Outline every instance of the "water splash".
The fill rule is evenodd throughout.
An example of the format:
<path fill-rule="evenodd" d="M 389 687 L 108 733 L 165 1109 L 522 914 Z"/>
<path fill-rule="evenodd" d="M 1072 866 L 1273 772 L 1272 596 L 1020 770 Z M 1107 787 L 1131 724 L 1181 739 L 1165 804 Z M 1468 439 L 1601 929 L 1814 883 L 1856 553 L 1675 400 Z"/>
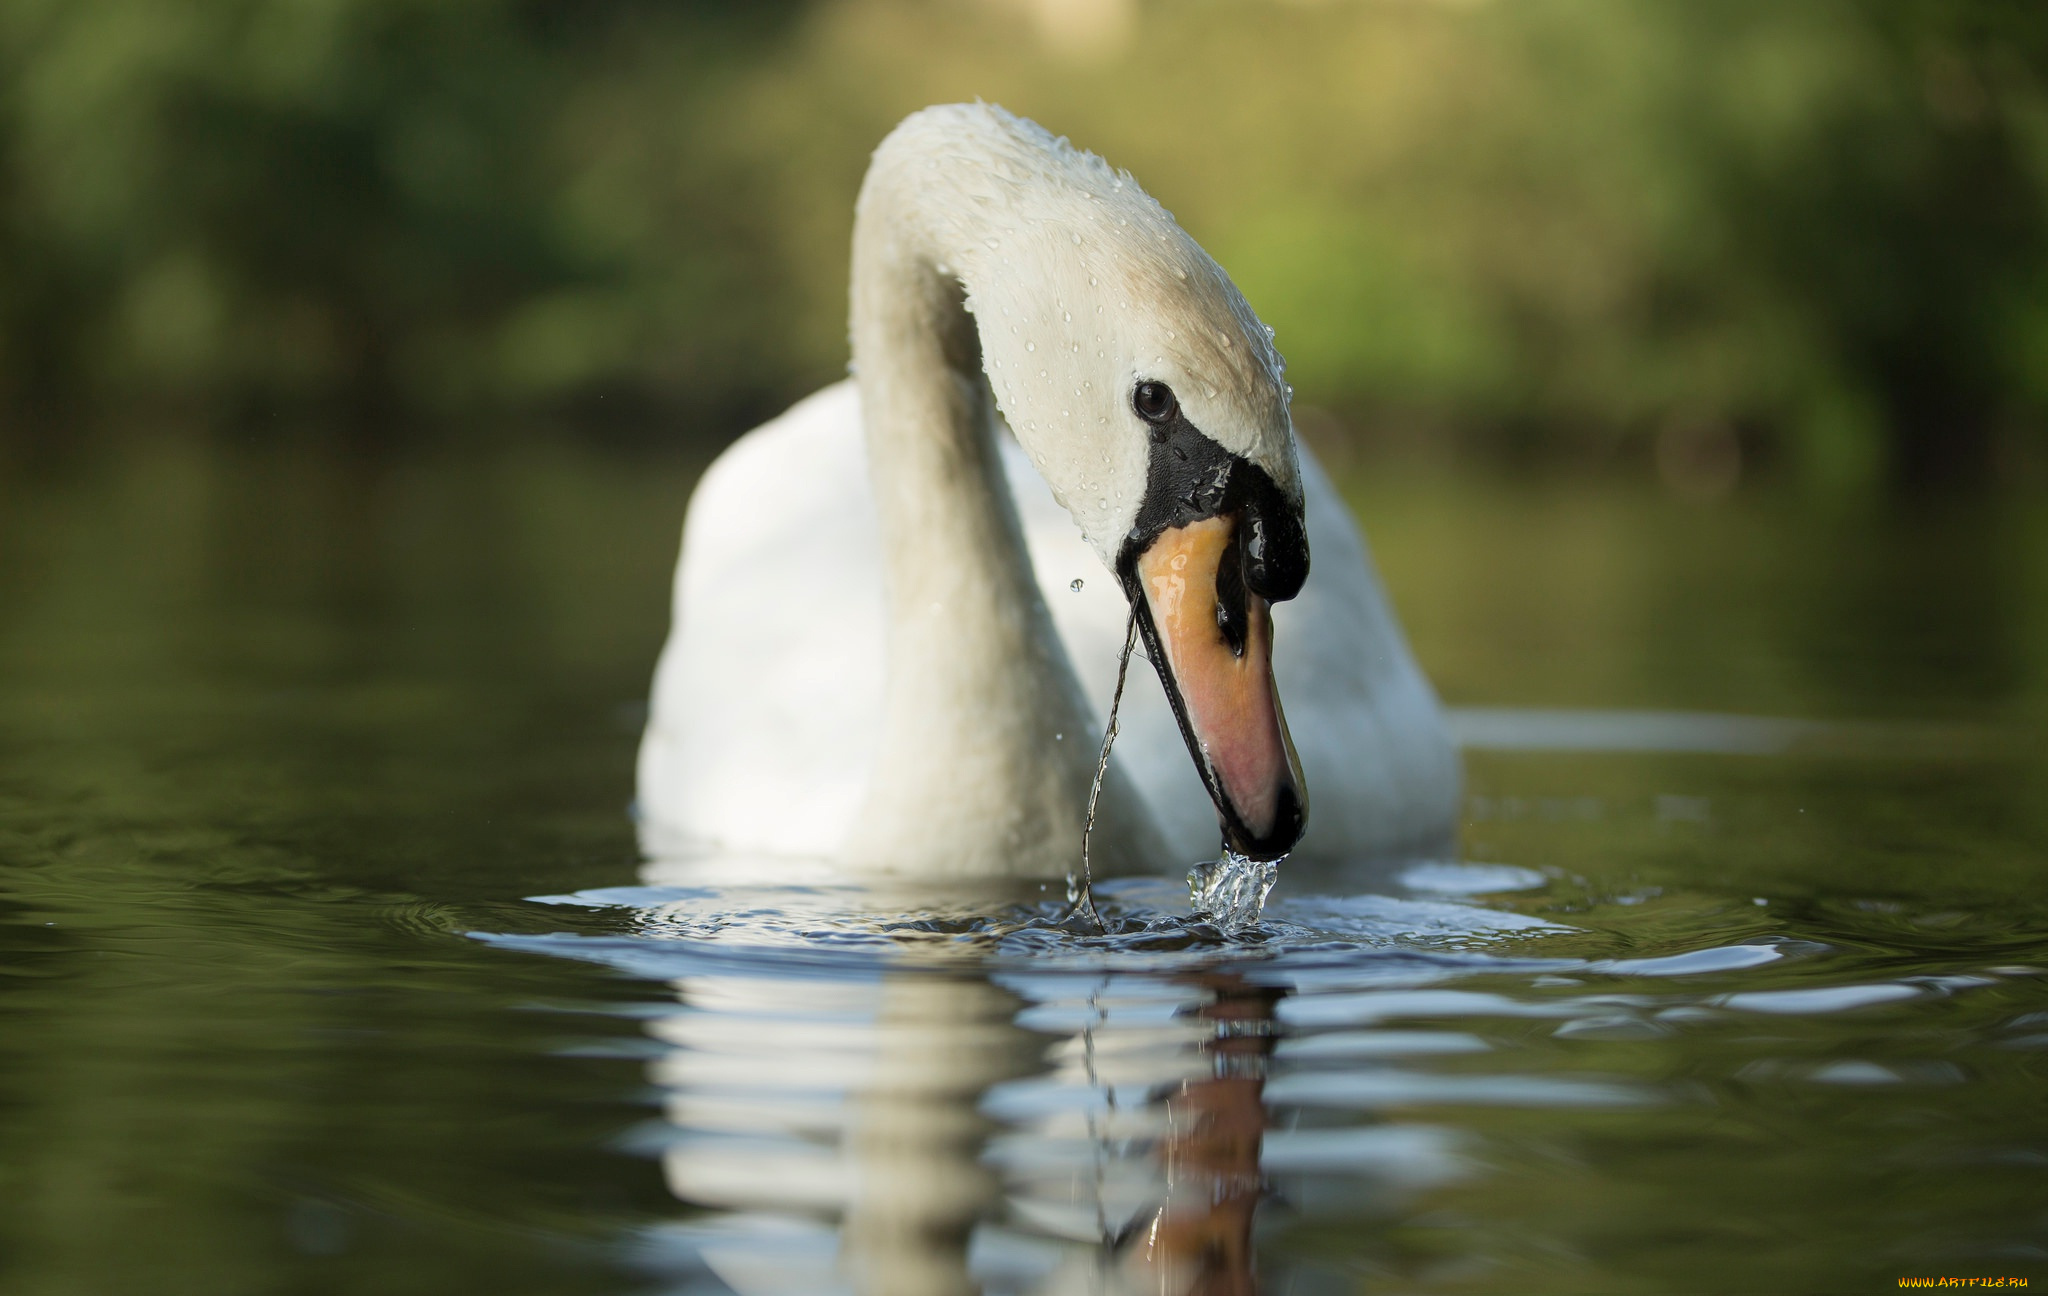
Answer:
<path fill-rule="evenodd" d="M 1256 861 L 1226 848 L 1223 859 L 1197 864 L 1187 875 L 1191 905 L 1197 913 L 1206 917 L 1227 935 L 1235 935 L 1259 923 L 1266 900 L 1277 880 L 1279 860 Z"/>

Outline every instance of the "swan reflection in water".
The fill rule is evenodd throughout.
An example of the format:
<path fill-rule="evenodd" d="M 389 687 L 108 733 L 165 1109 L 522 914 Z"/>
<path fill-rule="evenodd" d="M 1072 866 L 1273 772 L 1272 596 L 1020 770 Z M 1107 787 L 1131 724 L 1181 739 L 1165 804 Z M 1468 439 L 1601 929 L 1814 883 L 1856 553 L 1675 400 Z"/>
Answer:
<path fill-rule="evenodd" d="M 741 975 L 695 975 L 674 983 L 683 1009 L 649 1026 L 672 1050 L 654 1064 L 670 1127 L 663 1167 L 672 1192 L 704 1214 L 658 1231 L 655 1260 L 686 1293 L 956 1293 L 1256 1293 L 1254 1225 L 1272 1163 L 1263 1094 L 1283 989 L 1250 983 L 1234 973 L 1192 973 L 1163 978 L 1085 974 L 983 979 L 901 970 L 862 980 L 812 983 Z M 1441 1139 L 1401 1140 L 1392 1178 L 1427 1183 L 1455 1173 Z M 1370 1154 L 1343 1169 L 1352 1180 L 1375 1174 Z"/>

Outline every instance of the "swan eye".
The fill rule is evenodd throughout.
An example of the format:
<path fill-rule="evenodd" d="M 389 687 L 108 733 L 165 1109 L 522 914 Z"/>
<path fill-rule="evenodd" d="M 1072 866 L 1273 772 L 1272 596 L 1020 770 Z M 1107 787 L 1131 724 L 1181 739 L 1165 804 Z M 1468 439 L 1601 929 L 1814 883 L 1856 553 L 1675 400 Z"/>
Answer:
<path fill-rule="evenodd" d="M 1135 412 L 1144 420 L 1155 425 L 1170 422 L 1178 411 L 1177 400 L 1169 387 L 1163 383 L 1148 380 L 1138 383 L 1133 392 L 1132 402 Z"/>

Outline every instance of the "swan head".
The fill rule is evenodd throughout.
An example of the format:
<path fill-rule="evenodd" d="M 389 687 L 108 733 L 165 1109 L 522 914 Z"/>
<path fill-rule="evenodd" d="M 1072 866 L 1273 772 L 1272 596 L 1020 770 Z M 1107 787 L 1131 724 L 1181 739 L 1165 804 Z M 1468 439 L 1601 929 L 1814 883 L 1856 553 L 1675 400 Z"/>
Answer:
<path fill-rule="evenodd" d="M 962 284 L 990 388 L 1004 420 L 1130 600 L 1148 651 L 1216 808 L 1227 847 L 1255 859 L 1285 855 L 1306 826 L 1307 794 L 1273 678 L 1271 604 L 1298 594 L 1309 571 L 1302 487 L 1281 360 L 1266 329 L 1223 271 L 1129 175 L 997 108 L 975 105 L 926 110 L 899 127 L 926 168 L 948 173 L 925 200 L 951 263 L 939 269 Z"/>

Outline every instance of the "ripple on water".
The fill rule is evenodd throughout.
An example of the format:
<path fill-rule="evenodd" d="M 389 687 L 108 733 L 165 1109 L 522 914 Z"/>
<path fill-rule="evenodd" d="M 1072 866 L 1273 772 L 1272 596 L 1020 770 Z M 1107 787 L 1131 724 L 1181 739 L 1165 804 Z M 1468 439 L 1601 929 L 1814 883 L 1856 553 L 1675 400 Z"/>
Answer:
<path fill-rule="evenodd" d="M 613 887 L 536 898 L 536 903 L 597 912 L 607 923 L 598 933 L 525 936 L 478 934 L 482 939 L 614 964 L 637 975 L 684 975 L 704 961 L 772 960 L 780 970 L 847 971 L 924 966 L 958 967 L 962 958 L 993 971 L 1012 966 L 1161 971 L 1249 961 L 1284 962 L 1290 966 L 1478 953 L 1506 938 L 1573 930 L 1538 917 L 1440 898 L 1416 899 L 1388 896 L 1290 896 L 1246 914 L 1270 882 L 1241 873 L 1226 884 L 1223 915 L 1197 910 L 1165 879 L 1125 878 L 1096 884 L 1103 925 L 1099 930 L 1049 894 L 1024 899 L 961 891 L 942 904 L 899 908 L 900 894 L 844 885 L 777 887 L 721 885 Z M 1498 953 L 1477 966 L 1496 967 Z"/>
<path fill-rule="evenodd" d="M 1896 1106 L 1965 1094 L 1977 1073 L 1951 1056 L 1900 1056 L 1895 1040 L 1933 1038 L 1929 1009 L 2042 981 L 2029 966 L 1900 974 L 1861 952 L 1785 935 L 1658 949 L 1466 896 L 1526 894 L 1549 880 L 1508 866 L 1424 864 L 1399 876 L 1406 895 L 1281 895 L 1238 930 L 1191 910 L 1186 895 L 1165 879 L 1120 879 L 1097 888 L 1104 927 L 1070 920 L 1058 895 L 951 896 L 936 904 L 837 885 L 758 887 L 721 880 L 588 891 L 544 900 L 575 931 L 475 934 L 504 948 L 597 962 L 664 985 L 667 1001 L 641 1010 L 660 1109 L 623 1146 L 655 1158 L 689 1218 L 638 1235 L 635 1257 L 683 1290 L 842 1291 L 851 1264 L 901 1287 L 1009 1292 L 1166 1289 L 1207 1260 L 1310 1273 L 1318 1262 L 1285 1240 L 1410 1217 L 1436 1194 L 1549 1191 L 1590 1172 L 1543 1150 L 1612 1134 L 1742 1166 L 1822 1097 L 1862 1105 L 1879 1124 L 1903 1120 Z M 1994 1056 L 2029 1061 L 2046 1014 L 1992 1013 Z"/>

